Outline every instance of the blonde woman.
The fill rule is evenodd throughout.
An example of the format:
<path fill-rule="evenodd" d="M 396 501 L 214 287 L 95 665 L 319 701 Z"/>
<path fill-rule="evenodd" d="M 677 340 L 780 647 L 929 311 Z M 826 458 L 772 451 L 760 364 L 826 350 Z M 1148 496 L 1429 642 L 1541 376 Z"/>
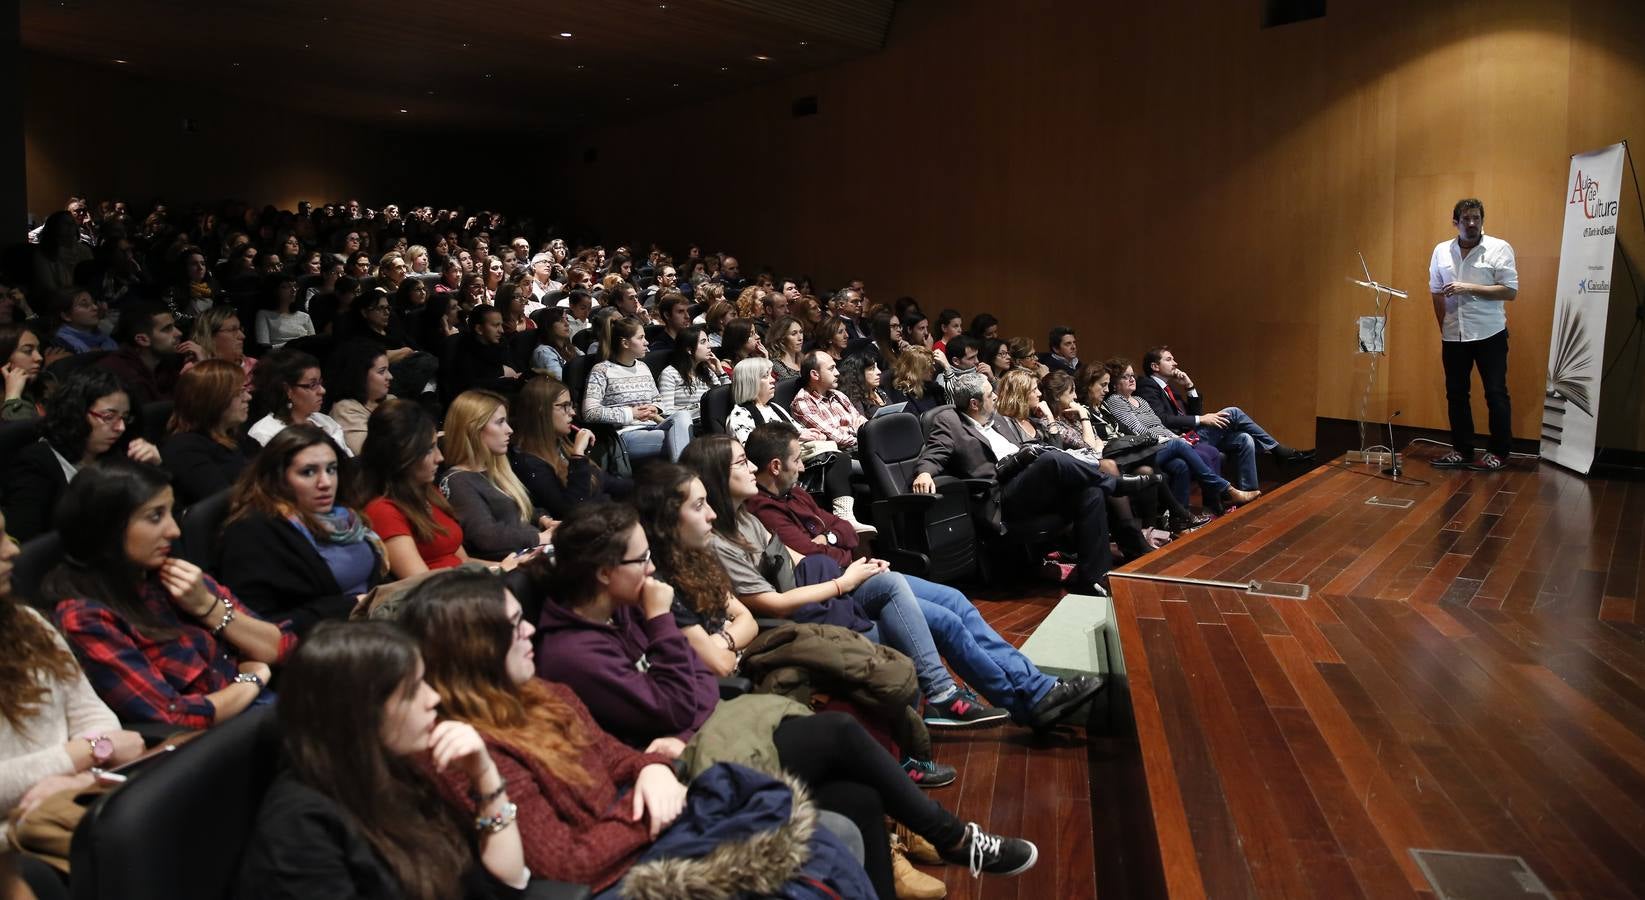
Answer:
<path fill-rule="evenodd" d="M 885 392 L 889 403 L 907 403 L 906 412 L 922 413 L 943 404 L 944 400 L 934 382 L 935 366 L 932 354 L 919 347 L 909 347 L 899 352 L 894 362 L 892 384 Z"/>
<path fill-rule="evenodd" d="M 234 306 L 226 304 L 209 308 L 195 319 L 191 339 L 196 348 L 198 359 L 185 366 L 185 370 L 206 359 L 221 359 L 240 367 L 249 378 L 258 362 L 255 358 L 246 356 L 244 352 L 245 330 Z"/>
<path fill-rule="evenodd" d="M 463 530 L 465 548 L 470 556 L 485 559 L 498 559 L 551 542 L 556 522 L 536 508 L 509 463 L 508 452 L 513 430 L 508 421 L 508 407 L 505 398 L 491 391 L 471 390 L 456 396 L 447 412 L 441 452 L 450 469 L 438 482 Z"/>

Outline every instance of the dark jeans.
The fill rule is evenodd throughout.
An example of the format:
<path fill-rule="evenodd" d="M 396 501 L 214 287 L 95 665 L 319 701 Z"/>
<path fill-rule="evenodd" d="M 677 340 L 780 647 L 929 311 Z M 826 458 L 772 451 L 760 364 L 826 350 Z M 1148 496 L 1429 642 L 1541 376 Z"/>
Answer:
<path fill-rule="evenodd" d="M 1113 568 L 1105 498 L 1112 493 L 1117 483 L 1115 479 L 1100 472 L 1096 466 L 1081 461 L 1059 450 L 1051 449 L 1046 451 L 1002 487 L 1002 516 L 1007 523 L 1052 511 L 1074 524 L 1081 583 L 1093 582 Z"/>
<path fill-rule="evenodd" d="M 863 834 L 865 869 L 881 898 L 893 898 L 889 840 L 883 820 L 887 814 L 940 849 L 956 846 L 964 834 L 964 824 L 914 785 L 900 765 L 850 716 L 839 711 L 785 719 L 772 736 L 783 768 L 810 786 L 820 806 L 848 817 Z"/>
<path fill-rule="evenodd" d="M 1485 393 L 1490 431 L 1489 451 L 1506 460 L 1511 450 L 1511 403 L 1506 382 L 1509 332 L 1505 329 L 1495 335 L 1478 341 L 1442 341 L 1442 357 L 1453 448 L 1462 456 L 1470 456 L 1475 450 L 1475 432 L 1470 393 L 1472 370 L 1477 365 Z"/>

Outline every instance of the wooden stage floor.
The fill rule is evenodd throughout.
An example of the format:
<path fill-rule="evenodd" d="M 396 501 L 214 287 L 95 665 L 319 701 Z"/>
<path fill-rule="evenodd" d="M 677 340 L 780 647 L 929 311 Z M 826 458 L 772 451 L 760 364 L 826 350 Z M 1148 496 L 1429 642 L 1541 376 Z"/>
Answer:
<path fill-rule="evenodd" d="M 1323 465 L 1198 533 L 1146 557 L 1129 570 L 1237 581 L 1256 579 L 1308 583 L 1312 596 L 1302 601 L 1253 596 L 1241 591 L 1113 579 L 1116 614 L 1145 782 L 1148 841 L 1158 846 L 1157 875 L 1138 863 L 1124 893 L 1108 891 L 1100 839 L 1095 862 L 1104 896 L 1393 898 L 1438 896 L 1409 850 L 1426 849 L 1518 856 L 1555 897 L 1645 897 L 1645 616 L 1640 573 L 1645 550 L 1645 483 L 1585 479 L 1550 465 L 1520 459 L 1500 474 L 1436 470 L 1414 453 L 1406 475 L 1428 485 L 1399 485 L 1340 467 Z M 1415 501 L 1407 510 L 1365 504 L 1372 496 Z M 1119 803 L 1142 788 L 1128 782 L 1110 786 Z M 1100 836 L 1104 797 L 1094 798 Z M 1019 896 L 1072 896 L 1047 890 Z"/>

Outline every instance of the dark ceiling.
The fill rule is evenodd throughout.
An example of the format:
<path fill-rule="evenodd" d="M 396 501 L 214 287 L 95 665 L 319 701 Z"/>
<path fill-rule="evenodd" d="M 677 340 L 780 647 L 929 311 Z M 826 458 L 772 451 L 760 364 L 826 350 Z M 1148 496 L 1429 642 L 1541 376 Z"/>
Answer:
<path fill-rule="evenodd" d="M 31 50 L 155 78 L 178 80 L 344 118 L 416 128 L 461 125 L 497 130 L 563 130 L 719 97 L 757 83 L 839 63 L 883 48 L 896 0 L 488 0 L 484 3 L 360 0 L 22 0 L 22 42 Z"/>

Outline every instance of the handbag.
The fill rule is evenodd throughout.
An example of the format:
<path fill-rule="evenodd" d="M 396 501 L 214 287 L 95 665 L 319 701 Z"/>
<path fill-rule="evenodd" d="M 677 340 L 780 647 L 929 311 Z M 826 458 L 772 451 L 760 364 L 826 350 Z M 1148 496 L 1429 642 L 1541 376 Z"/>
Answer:
<path fill-rule="evenodd" d="M 1160 439 L 1153 434 L 1127 435 L 1118 436 L 1105 443 L 1102 452 L 1103 458 L 1111 460 L 1122 468 L 1138 464 L 1154 457 L 1160 446 Z"/>

